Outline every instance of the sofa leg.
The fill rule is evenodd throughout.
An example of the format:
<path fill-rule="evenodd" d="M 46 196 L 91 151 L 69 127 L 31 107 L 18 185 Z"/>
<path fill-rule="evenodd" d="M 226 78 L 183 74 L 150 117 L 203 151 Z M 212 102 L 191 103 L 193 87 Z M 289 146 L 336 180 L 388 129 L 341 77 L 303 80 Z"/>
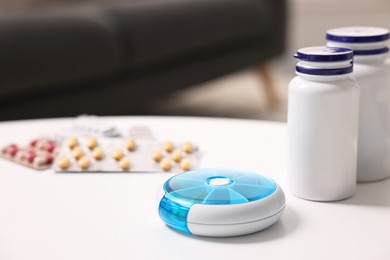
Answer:
<path fill-rule="evenodd" d="M 275 87 L 269 67 L 265 64 L 260 64 L 256 69 L 260 78 L 263 82 L 266 99 L 267 105 L 269 108 L 273 108 L 277 107 L 280 103 L 280 99 Z"/>

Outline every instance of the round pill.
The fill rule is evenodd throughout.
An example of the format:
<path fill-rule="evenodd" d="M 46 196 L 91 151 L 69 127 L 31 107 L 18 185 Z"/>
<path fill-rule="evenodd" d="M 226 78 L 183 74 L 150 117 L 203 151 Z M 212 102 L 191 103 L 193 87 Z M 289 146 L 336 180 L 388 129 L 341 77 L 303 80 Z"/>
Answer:
<path fill-rule="evenodd" d="M 187 153 L 192 153 L 193 151 L 193 144 L 190 142 L 188 141 L 184 143 L 183 146 L 183 150 Z"/>
<path fill-rule="evenodd" d="M 162 159 L 163 155 L 161 151 L 159 150 L 155 150 L 152 155 L 153 160 L 157 162 L 160 162 Z"/>
<path fill-rule="evenodd" d="M 85 169 L 89 168 L 90 164 L 90 162 L 88 158 L 89 157 L 83 156 L 78 162 L 78 164 L 81 169 Z"/>
<path fill-rule="evenodd" d="M 172 164 L 170 160 L 171 159 L 165 158 L 161 160 L 160 164 L 160 168 L 165 171 L 167 171 L 171 170 L 172 166 Z"/>
<path fill-rule="evenodd" d="M 130 138 L 126 140 L 126 147 L 128 150 L 129 151 L 134 151 L 136 149 L 137 145 L 134 138 Z"/>
<path fill-rule="evenodd" d="M 79 160 L 83 155 L 84 157 L 84 153 L 83 151 L 80 147 L 76 146 L 78 147 L 74 147 L 74 150 L 73 148 L 72 153 L 76 160 Z"/>
<path fill-rule="evenodd" d="M 92 137 L 88 139 L 87 143 L 87 147 L 91 150 L 93 150 L 97 145 L 97 139 L 94 137 Z"/>
<path fill-rule="evenodd" d="M 191 169 L 192 165 L 190 160 L 186 158 L 182 160 L 180 164 L 180 168 L 186 171 L 189 171 Z"/>
<path fill-rule="evenodd" d="M 123 151 L 119 148 L 118 148 L 114 150 L 113 155 L 112 155 L 115 160 L 119 161 L 123 156 Z"/>
<path fill-rule="evenodd" d="M 70 166 L 70 162 L 69 158 L 65 157 L 64 157 L 60 159 L 59 159 L 57 163 L 60 168 L 64 170 L 69 168 Z"/>
<path fill-rule="evenodd" d="M 174 149 L 174 147 L 173 142 L 168 140 L 169 141 L 165 141 L 164 146 L 165 151 L 169 153 L 171 153 Z"/>
<path fill-rule="evenodd" d="M 67 142 L 68 147 L 72 149 L 78 145 L 78 141 L 77 138 L 73 136 L 74 137 L 70 137 Z"/>
<path fill-rule="evenodd" d="M 172 153 L 172 159 L 176 162 L 180 162 L 183 156 L 182 153 L 182 151 L 178 149 L 175 149 Z"/>
<path fill-rule="evenodd" d="M 119 161 L 119 166 L 124 170 L 126 170 L 130 168 L 130 160 L 128 158 L 124 157 Z"/>
<path fill-rule="evenodd" d="M 93 149 L 92 153 L 93 157 L 97 160 L 102 160 L 104 157 L 104 152 L 102 148 L 98 147 L 97 147 Z"/>

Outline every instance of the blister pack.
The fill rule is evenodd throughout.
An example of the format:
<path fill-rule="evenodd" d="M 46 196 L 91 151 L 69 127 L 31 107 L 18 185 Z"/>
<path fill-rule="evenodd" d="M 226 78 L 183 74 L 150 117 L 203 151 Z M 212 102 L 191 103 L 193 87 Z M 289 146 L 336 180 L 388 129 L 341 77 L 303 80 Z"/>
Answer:
<path fill-rule="evenodd" d="M 22 145 L 13 143 L 6 146 L 2 149 L 0 155 L 4 158 L 12 161 L 19 164 L 38 170 L 44 170 L 50 168 L 52 164 L 59 147 L 59 142 L 56 140 L 45 138 L 39 138 L 31 140 L 28 144 Z"/>
<path fill-rule="evenodd" d="M 76 136 L 72 136 L 65 139 L 54 164 L 54 168 L 56 172 L 71 172 L 75 173 L 80 172 L 153 172 L 170 171 L 177 172 L 186 171 L 198 167 L 201 158 L 201 154 L 197 146 L 190 142 L 176 143 L 171 141 L 167 141 L 162 143 L 151 138 L 138 138 L 134 137 L 122 138 L 113 138 Z"/>

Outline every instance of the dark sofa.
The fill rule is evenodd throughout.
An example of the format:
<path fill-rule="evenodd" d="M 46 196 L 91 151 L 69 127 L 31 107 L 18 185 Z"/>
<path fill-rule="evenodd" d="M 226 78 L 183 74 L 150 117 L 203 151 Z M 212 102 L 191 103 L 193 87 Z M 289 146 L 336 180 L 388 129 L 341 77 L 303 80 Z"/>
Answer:
<path fill-rule="evenodd" d="M 116 2 L 90 2 L 65 6 L 49 6 L 15 9 L 2 8 L 0 18 L 0 120 L 43 117 L 72 116 L 84 113 L 101 115 L 118 114 L 145 114 L 154 101 L 173 91 L 212 79 L 234 71 L 262 63 L 282 52 L 285 44 L 285 31 L 286 5 L 285 0 L 149 0 L 138 1 L 131 0 Z"/>

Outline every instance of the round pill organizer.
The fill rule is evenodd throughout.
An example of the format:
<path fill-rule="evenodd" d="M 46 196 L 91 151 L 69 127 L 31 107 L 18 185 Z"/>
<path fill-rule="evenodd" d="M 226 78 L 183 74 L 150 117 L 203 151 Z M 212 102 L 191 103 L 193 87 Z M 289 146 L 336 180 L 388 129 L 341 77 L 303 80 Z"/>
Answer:
<path fill-rule="evenodd" d="M 200 169 L 179 174 L 166 181 L 163 186 L 163 194 L 159 204 L 159 214 L 161 218 L 169 227 L 182 232 L 194 235 L 216 237 L 238 236 L 253 233 L 266 228 L 278 221 L 282 214 L 285 206 L 285 197 L 282 188 L 272 180 L 264 176 L 254 173 L 245 171 L 228 169 Z"/>

